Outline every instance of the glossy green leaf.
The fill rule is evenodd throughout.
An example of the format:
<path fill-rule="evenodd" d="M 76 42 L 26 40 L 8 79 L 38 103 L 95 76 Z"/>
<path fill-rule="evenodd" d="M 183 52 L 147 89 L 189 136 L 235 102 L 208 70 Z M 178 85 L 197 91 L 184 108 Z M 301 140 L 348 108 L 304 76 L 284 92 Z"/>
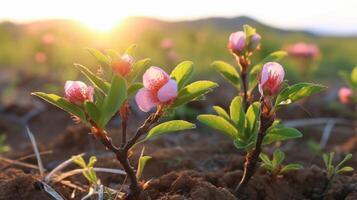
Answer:
<path fill-rule="evenodd" d="M 182 120 L 171 120 L 173 121 L 168 121 L 157 125 L 150 130 L 146 137 L 142 140 L 139 142 L 141 143 L 148 140 L 153 138 L 164 134 L 169 133 L 186 130 L 196 128 L 195 124 Z"/>
<path fill-rule="evenodd" d="M 213 106 L 213 108 L 218 115 L 226 119 L 226 120 L 230 120 L 230 116 L 228 114 L 222 107 L 218 106 Z"/>
<path fill-rule="evenodd" d="M 108 82 L 103 79 L 92 72 L 86 67 L 80 64 L 74 64 L 80 71 L 83 74 L 90 80 L 93 85 L 101 90 L 105 93 L 107 93 L 109 91 L 110 85 Z"/>
<path fill-rule="evenodd" d="M 264 138 L 263 143 L 264 144 L 270 144 L 274 142 L 286 140 L 291 139 L 298 138 L 302 137 L 302 133 L 297 130 L 298 129 L 290 128 L 272 128 L 274 129 L 269 129 Z"/>
<path fill-rule="evenodd" d="M 126 99 L 127 95 L 126 87 L 126 83 L 125 79 L 119 76 L 114 75 L 111 83 L 111 87 L 109 91 L 107 96 L 105 98 L 103 103 L 103 107 L 101 110 L 101 114 L 99 122 L 100 127 L 104 128 L 105 126 L 114 115 L 114 114 L 118 112 L 122 104 Z"/>
<path fill-rule="evenodd" d="M 273 154 L 273 158 L 272 162 L 273 168 L 276 168 L 280 166 L 285 158 L 285 156 L 284 152 L 280 151 L 282 150 L 276 149 Z"/>
<path fill-rule="evenodd" d="M 134 44 L 130 46 L 126 49 L 125 54 L 127 54 L 133 57 L 135 56 L 135 53 L 137 46 L 138 45 Z"/>
<path fill-rule="evenodd" d="M 140 156 L 138 164 L 138 166 L 136 174 L 137 179 L 140 180 L 141 177 L 146 164 L 147 164 L 147 162 L 153 157 L 147 156 Z"/>
<path fill-rule="evenodd" d="M 214 115 L 205 114 L 203 115 L 199 115 L 197 118 L 199 121 L 211 127 L 220 131 L 232 139 L 234 139 L 238 136 L 238 132 L 237 130 L 232 124 L 222 117 Z"/>
<path fill-rule="evenodd" d="M 135 93 L 139 92 L 137 91 L 144 87 L 142 83 L 138 82 L 137 82 L 133 83 L 133 84 L 129 86 L 128 91 L 128 97 L 132 97 L 133 96 L 137 94 Z"/>
<path fill-rule="evenodd" d="M 95 122 L 98 123 L 100 118 L 100 111 L 93 102 L 88 101 L 87 100 L 84 104 L 85 109 L 90 118 L 91 119 Z"/>
<path fill-rule="evenodd" d="M 41 92 L 35 92 L 31 94 L 34 95 L 44 100 L 69 113 L 78 117 L 83 121 L 86 122 L 86 118 L 84 113 L 82 109 L 78 106 L 73 104 L 66 100 L 66 99 L 54 94 L 48 94 Z"/>
<path fill-rule="evenodd" d="M 211 64 L 214 69 L 218 72 L 228 81 L 234 86 L 238 89 L 240 89 L 240 82 L 241 82 L 239 74 L 236 69 L 231 65 L 223 61 L 216 61 Z"/>
<path fill-rule="evenodd" d="M 72 162 L 73 162 L 83 168 L 86 168 L 87 166 L 86 162 L 85 161 L 81 155 L 77 155 L 79 156 L 72 156 Z"/>
<path fill-rule="evenodd" d="M 275 106 L 280 107 L 278 106 L 286 105 L 290 104 L 305 97 L 309 96 L 322 90 L 326 88 L 327 87 L 318 84 L 306 83 L 299 83 L 294 85 L 293 85 L 286 88 L 278 95 L 276 99 Z"/>
<path fill-rule="evenodd" d="M 245 127 L 244 131 L 245 135 L 246 138 L 250 138 L 251 136 L 256 135 L 259 130 L 260 120 L 260 102 L 254 102 L 254 103 L 250 105 L 246 113 Z"/>
<path fill-rule="evenodd" d="M 89 163 L 86 165 L 89 167 L 94 167 L 94 165 L 97 161 L 97 158 L 95 156 L 91 156 L 89 160 Z"/>
<path fill-rule="evenodd" d="M 238 149 L 247 149 L 255 142 L 245 142 L 241 140 L 239 139 L 241 138 L 236 138 L 233 142 L 234 146 Z"/>
<path fill-rule="evenodd" d="M 90 53 L 91 54 L 95 57 L 99 64 L 106 66 L 110 66 L 110 62 L 109 57 L 108 57 L 98 50 L 93 48 L 88 48 L 88 50 Z"/>
<path fill-rule="evenodd" d="M 128 75 L 127 79 L 129 84 L 133 83 L 137 78 L 140 74 L 141 74 L 149 67 L 151 60 L 150 58 L 146 58 L 138 61 L 134 63 L 132 72 Z"/>
<path fill-rule="evenodd" d="M 232 101 L 230 105 L 230 116 L 232 120 L 235 124 L 237 128 L 240 135 L 243 135 L 245 127 L 244 128 L 245 120 L 245 115 L 243 105 L 243 101 L 242 97 L 238 96 L 232 100 Z"/>
<path fill-rule="evenodd" d="M 281 169 L 280 173 L 286 173 L 290 171 L 303 169 L 304 167 L 300 164 L 289 164 L 285 166 Z"/>
<path fill-rule="evenodd" d="M 192 76 L 194 69 L 194 63 L 190 61 L 184 61 L 177 65 L 171 73 L 171 78 L 172 78 L 177 82 L 178 86 L 178 90 L 180 90 L 187 82 Z"/>
<path fill-rule="evenodd" d="M 346 166 L 342 168 L 337 171 L 337 173 L 350 172 L 355 171 L 353 170 L 355 169 L 350 166 Z"/>
<path fill-rule="evenodd" d="M 104 94 L 97 88 L 94 89 L 95 104 L 97 108 L 101 108 L 103 107 L 104 99 Z"/>
<path fill-rule="evenodd" d="M 337 170 L 339 168 L 346 162 L 352 158 L 352 154 L 350 153 L 348 154 L 344 157 L 344 159 L 336 166 Z"/>
<path fill-rule="evenodd" d="M 264 164 L 268 165 L 272 165 L 272 163 L 269 158 L 267 154 L 263 153 L 260 153 L 259 157 L 264 163 Z"/>
<path fill-rule="evenodd" d="M 209 92 L 214 88 L 219 86 L 217 85 L 219 84 L 209 81 L 197 81 L 195 82 L 190 84 L 185 87 L 180 91 L 176 100 L 173 104 L 172 106 L 175 107 L 185 104 Z"/>

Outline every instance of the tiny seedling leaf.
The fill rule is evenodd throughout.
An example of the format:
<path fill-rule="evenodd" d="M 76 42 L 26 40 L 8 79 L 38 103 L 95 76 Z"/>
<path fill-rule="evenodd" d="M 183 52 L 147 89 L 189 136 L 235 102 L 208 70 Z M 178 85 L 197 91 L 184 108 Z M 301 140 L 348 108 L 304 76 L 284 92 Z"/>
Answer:
<path fill-rule="evenodd" d="M 180 90 L 187 82 L 192 76 L 194 69 L 194 63 L 190 61 L 184 61 L 177 65 L 171 73 L 171 78 L 172 78 L 176 81 L 178 86 L 178 90 Z"/>

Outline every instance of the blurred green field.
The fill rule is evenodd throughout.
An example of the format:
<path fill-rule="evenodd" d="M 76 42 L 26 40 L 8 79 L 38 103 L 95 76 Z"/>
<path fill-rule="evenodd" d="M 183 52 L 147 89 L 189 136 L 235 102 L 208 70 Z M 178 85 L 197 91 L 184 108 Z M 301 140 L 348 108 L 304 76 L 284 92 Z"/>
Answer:
<path fill-rule="evenodd" d="M 317 69 L 312 75 L 313 82 L 341 82 L 336 72 L 343 70 L 351 70 L 357 63 L 357 37 L 319 36 L 308 32 L 276 29 L 260 23 L 247 17 L 227 18 L 210 18 L 194 21 L 172 22 L 166 22 L 148 18 L 137 17 L 128 19 L 110 33 L 98 33 L 76 22 L 65 20 L 40 21 L 27 24 L 15 24 L 7 22 L 0 24 L 0 69 L 13 69 L 63 80 L 76 78 L 79 74 L 73 69 L 73 63 L 80 63 L 94 68 L 97 64 L 90 54 L 86 51 L 86 47 L 97 48 L 103 51 L 113 49 L 122 52 L 132 43 L 138 44 L 137 58 L 152 57 L 152 64 L 170 69 L 181 60 L 193 60 L 197 66 L 196 75 L 206 78 L 219 79 L 210 67 L 211 62 L 218 59 L 233 63 L 233 59 L 226 47 L 229 34 L 240 29 L 243 24 L 249 24 L 257 28 L 258 32 L 263 36 L 262 43 L 262 50 L 254 56 L 254 60 L 259 60 L 271 52 L 282 49 L 286 45 L 300 41 L 317 44 L 320 48 L 321 56 L 314 64 Z M 288 69 L 288 79 L 293 81 L 300 78 L 297 72 L 299 64 L 288 58 L 282 62 Z M 173 49 L 174 53 L 169 59 L 166 51 L 159 46 L 163 39 L 171 39 L 174 43 Z M 50 37 L 50 43 L 43 37 Z"/>

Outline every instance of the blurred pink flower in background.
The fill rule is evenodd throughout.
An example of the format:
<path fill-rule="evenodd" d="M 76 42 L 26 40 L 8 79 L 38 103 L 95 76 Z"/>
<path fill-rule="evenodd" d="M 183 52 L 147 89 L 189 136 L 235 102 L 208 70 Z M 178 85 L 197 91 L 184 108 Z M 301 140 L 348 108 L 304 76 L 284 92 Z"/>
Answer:
<path fill-rule="evenodd" d="M 167 39 L 163 39 L 160 44 L 160 45 L 162 49 L 172 49 L 174 45 L 174 43 L 171 39 L 165 38 Z"/>
<path fill-rule="evenodd" d="M 285 73 L 283 68 L 279 63 L 273 62 L 267 62 L 263 67 L 261 74 L 259 86 L 260 93 L 265 96 L 272 96 L 276 94 L 280 89 L 282 83 L 284 79 Z"/>
<path fill-rule="evenodd" d="M 170 50 L 167 54 L 168 59 L 170 59 L 172 61 L 176 61 L 178 59 L 178 55 L 177 54 L 174 50 Z"/>
<path fill-rule="evenodd" d="M 136 95 L 136 102 L 140 109 L 144 112 L 148 112 L 152 108 L 161 104 L 168 103 L 175 99 L 177 96 L 178 90 L 176 81 L 170 78 L 170 76 L 163 70 L 161 68 L 152 66 L 144 73 L 143 78 L 143 82 L 144 88 L 140 89 Z"/>
<path fill-rule="evenodd" d="M 89 101 L 93 101 L 94 88 L 90 86 L 88 86 L 84 83 L 80 81 L 66 81 L 64 89 L 65 89 L 65 98 L 70 102 L 75 104 L 80 105 L 83 103 L 87 100 Z"/>
<path fill-rule="evenodd" d="M 38 63 L 42 63 L 46 62 L 47 58 L 47 55 L 43 52 L 37 52 L 34 57 L 35 61 Z"/>
<path fill-rule="evenodd" d="M 353 93 L 351 89 L 346 87 L 342 87 L 342 89 L 341 87 L 338 93 L 340 102 L 344 104 L 348 104 L 352 102 L 351 101 Z"/>
<path fill-rule="evenodd" d="M 288 53 L 290 55 L 295 57 L 306 58 L 316 58 L 320 53 L 319 47 L 317 45 L 313 44 L 309 44 L 301 42 L 290 45 L 288 45 L 285 49 Z"/>
<path fill-rule="evenodd" d="M 52 44 L 55 42 L 55 37 L 54 35 L 50 33 L 47 33 L 43 35 L 42 38 L 42 43 L 47 45 Z"/>

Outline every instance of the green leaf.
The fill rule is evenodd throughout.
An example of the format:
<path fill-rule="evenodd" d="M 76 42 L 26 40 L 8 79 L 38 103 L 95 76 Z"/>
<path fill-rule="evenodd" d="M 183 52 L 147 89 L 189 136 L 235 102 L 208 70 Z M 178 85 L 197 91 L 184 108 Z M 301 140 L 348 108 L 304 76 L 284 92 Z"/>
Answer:
<path fill-rule="evenodd" d="M 133 83 L 141 73 L 147 69 L 151 61 L 151 59 L 150 58 L 146 58 L 138 61 L 134 63 L 132 72 L 128 75 L 127 79 L 129 84 Z"/>
<path fill-rule="evenodd" d="M 98 50 L 93 48 L 88 48 L 88 51 L 91 52 L 89 53 L 93 55 L 100 64 L 106 66 L 110 66 L 110 61 L 108 57 Z"/>
<path fill-rule="evenodd" d="M 337 173 L 349 172 L 354 171 L 354 170 L 355 169 L 350 166 L 345 166 L 347 167 L 343 167 L 343 168 L 338 170 Z"/>
<path fill-rule="evenodd" d="M 127 54 L 133 57 L 135 56 L 135 53 L 137 46 L 138 45 L 134 44 L 130 46 L 126 49 L 125 54 Z"/>
<path fill-rule="evenodd" d="M 289 164 L 285 166 L 280 170 L 280 173 L 286 173 L 293 170 L 299 170 L 305 168 L 300 164 Z"/>
<path fill-rule="evenodd" d="M 177 82 L 178 86 L 178 90 L 180 90 L 187 82 L 192 76 L 194 68 L 194 63 L 190 61 L 184 61 L 177 65 L 173 71 L 172 71 L 170 76 Z"/>
<path fill-rule="evenodd" d="M 93 102 L 88 101 L 87 100 L 84 104 L 85 109 L 90 118 L 91 119 L 95 122 L 98 123 L 100 118 L 100 112 L 99 110 Z"/>
<path fill-rule="evenodd" d="M 273 168 L 276 168 L 280 166 L 285 158 L 285 154 L 281 151 L 282 150 L 276 149 L 273 154 L 273 158 L 272 162 Z"/>
<path fill-rule="evenodd" d="M 276 99 L 275 106 L 279 106 L 286 105 L 290 104 L 305 97 L 309 96 L 322 90 L 326 88 L 326 87 L 321 85 L 309 83 L 300 83 L 293 85 L 286 88 L 280 93 Z"/>
<path fill-rule="evenodd" d="M 114 75 L 112 80 L 110 89 L 107 96 L 105 98 L 103 103 L 103 107 L 101 110 L 101 114 L 99 122 L 99 127 L 104 128 L 105 126 L 114 115 L 114 114 L 118 112 L 121 106 L 126 99 L 127 95 L 126 90 L 126 81 L 122 77 L 115 75 Z"/>
<path fill-rule="evenodd" d="M 329 159 L 330 159 L 328 154 L 324 154 L 322 155 L 323 159 L 326 169 L 329 169 Z"/>
<path fill-rule="evenodd" d="M 276 62 L 284 58 L 284 57 L 288 55 L 285 51 L 277 51 L 270 54 L 253 67 L 251 69 L 250 74 L 257 74 L 261 72 L 263 65 L 267 63 L 268 62 Z"/>
<path fill-rule="evenodd" d="M 243 141 L 239 138 L 236 138 L 233 142 L 234 146 L 238 149 L 244 149 L 244 150 L 249 148 L 254 142 L 247 142 Z"/>
<path fill-rule="evenodd" d="M 267 154 L 263 153 L 260 153 L 259 158 L 262 160 L 264 164 L 269 165 L 270 165 L 271 167 L 272 163 L 269 158 Z"/>
<path fill-rule="evenodd" d="M 92 72 L 86 67 L 80 64 L 76 64 L 75 62 L 74 66 L 76 66 L 80 71 L 83 74 L 89 79 L 94 86 L 102 91 L 103 91 L 106 95 L 109 90 L 110 86 L 110 84 L 109 83 L 100 77 L 96 75 Z"/>
<path fill-rule="evenodd" d="M 273 129 L 269 129 L 265 137 L 264 136 L 263 144 L 270 144 L 274 142 L 286 140 L 291 139 L 298 138 L 302 137 L 302 133 L 300 133 L 297 129 L 291 128 L 271 128 Z"/>
<path fill-rule="evenodd" d="M 97 108 L 102 108 L 104 101 L 104 94 L 97 88 L 94 89 L 95 104 Z"/>
<path fill-rule="evenodd" d="M 53 105 L 54 105 L 63 110 L 69 113 L 78 117 L 84 122 L 86 122 L 86 118 L 84 113 L 82 109 L 76 105 L 73 104 L 66 100 L 66 99 L 54 94 L 48 94 L 41 92 L 35 92 L 31 94 L 35 96 L 36 96 L 48 102 Z"/>
<path fill-rule="evenodd" d="M 176 100 L 173 104 L 172 106 L 175 107 L 185 104 L 209 92 L 214 88 L 218 86 L 218 84 L 210 81 L 197 81 L 195 82 L 190 84 L 185 87 L 180 91 Z"/>
<path fill-rule="evenodd" d="M 195 128 L 197 127 L 193 124 L 189 122 L 182 120 L 171 120 L 173 121 L 168 121 L 157 125 L 150 130 L 146 137 L 142 140 L 139 142 L 141 143 L 155 137 L 168 133 L 173 132 L 186 130 Z"/>
<path fill-rule="evenodd" d="M 240 81 L 241 83 L 240 77 L 236 69 L 231 65 L 223 61 L 216 61 L 211 64 L 211 66 L 218 72 L 227 80 L 234 86 L 238 89 L 240 89 Z"/>
<path fill-rule="evenodd" d="M 110 50 L 106 50 L 106 52 L 109 58 L 110 56 L 111 60 L 112 61 L 118 59 L 120 56 L 117 51 L 116 51 L 112 49 L 108 49 Z"/>
<path fill-rule="evenodd" d="M 357 83 L 357 67 L 353 67 L 355 68 L 353 69 L 351 75 L 351 79 L 355 86 Z"/>
<path fill-rule="evenodd" d="M 245 134 L 244 133 L 245 115 L 243 107 L 243 102 L 242 97 L 238 96 L 232 100 L 232 101 L 230 105 L 230 116 L 232 120 L 235 124 L 238 129 L 239 134 L 241 135 Z"/>
<path fill-rule="evenodd" d="M 97 162 L 97 158 L 95 156 L 91 156 L 89 160 L 89 162 L 87 166 L 89 167 L 93 167 L 96 162 Z"/>
<path fill-rule="evenodd" d="M 250 105 L 246 113 L 245 127 L 244 131 L 246 139 L 257 134 L 259 130 L 260 114 L 260 102 L 254 102 L 254 103 Z"/>
<path fill-rule="evenodd" d="M 131 85 L 129 87 L 127 93 L 128 91 L 128 97 L 134 96 L 137 92 L 139 90 L 144 87 L 142 83 L 138 82 L 136 82 Z"/>
<path fill-rule="evenodd" d="M 213 106 L 213 108 L 219 116 L 220 116 L 226 119 L 226 120 L 230 120 L 230 116 L 228 114 L 222 107 L 218 106 Z"/>
<path fill-rule="evenodd" d="M 138 164 L 138 166 L 136 174 L 137 179 L 140 180 L 141 176 L 146 164 L 152 157 L 148 156 L 140 156 Z"/>
<path fill-rule="evenodd" d="M 256 33 L 256 29 L 252 27 L 249 25 L 245 24 L 244 26 L 243 24 L 243 29 L 245 33 L 247 38 L 251 37 L 252 35 Z M 248 41 L 250 40 L 246 41 L 246 42 L 250 42 Z"/>
<path fill-rule="evenodd" d="M 72 162 L 73 162 L 79 166 L 83 168 L 86 168 L 87 166 L 82 156 L 80 155 L 78 156 L 72 156 Z"/>
<path fill-rule="evenodd" d="M 203 115 L 199 115 L 197 118 L 199 121 L 211 127 L 220 131 L 232 139 L 234 139 L 238 136 L 238 132 L 237 130 L 232 124 L 222 117 L 214 115 L 205 114 Z"/>
<path fill-rule="evenodd" d="M 352 154 L 350 153 L 348 154 L 347 154 L 343 160 L 336 166 L 336 169 L 338 169 L 346 162 L 352 158 Z"/>

